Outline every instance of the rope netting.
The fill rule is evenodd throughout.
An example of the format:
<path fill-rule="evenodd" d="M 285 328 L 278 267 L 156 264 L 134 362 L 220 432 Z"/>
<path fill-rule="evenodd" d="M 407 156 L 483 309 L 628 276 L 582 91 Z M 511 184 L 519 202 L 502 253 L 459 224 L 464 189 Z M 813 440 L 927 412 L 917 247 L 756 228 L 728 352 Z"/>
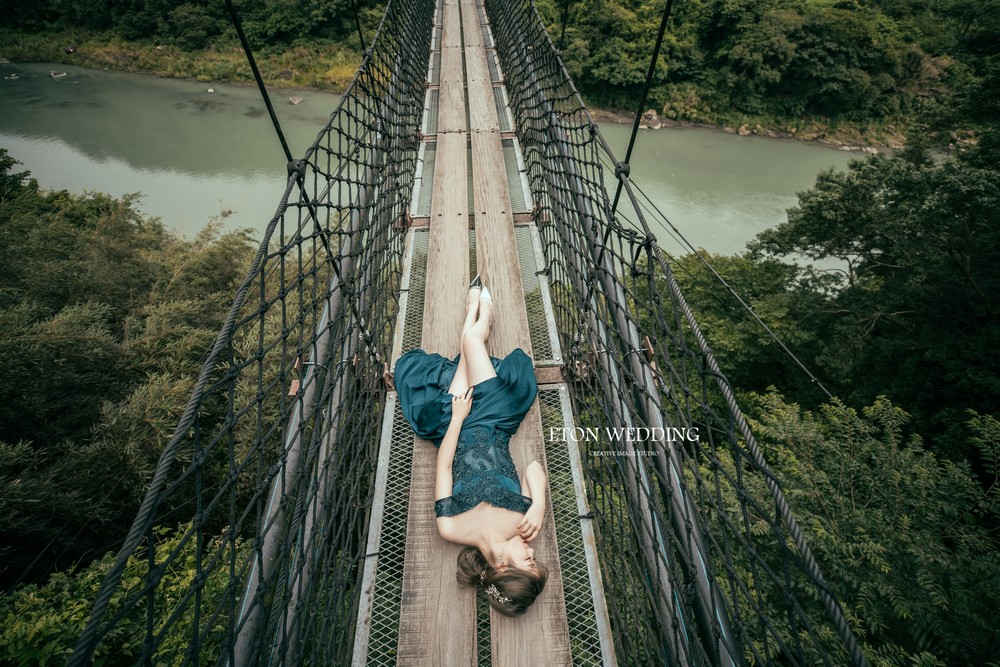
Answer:
<path fill-rule="evenodd" d="M 286 190 L 208 358 L 174 437 L 164 450 L 147 495 L 101 592 L 69 664 L 143 664 L 345 664 L 350 660 L 377 458 L 378 437 L 406 235 L 406 210 L 411 198 L 432 22 L 433 2 L 390 3 L 357 75 L 303 160 L 291 162 Z"/>
<path fill-rule="evenodd" d="M 825 582 L 733 395 L 672 275 L 669 265 L 646 221 L 663 216 L 630 181 L 628 164 L 618 163 L 576 91 L 533 5 L 525 0 L 486 0 L 528 171 L 543 247 L 578 430 L 564 435 L 581 448 L 617 656 L 621 664 L 865 664 L 865 660 L 837 602 Z M 624 191 L 622 201 L 611 202 L 608 186 Z"/>

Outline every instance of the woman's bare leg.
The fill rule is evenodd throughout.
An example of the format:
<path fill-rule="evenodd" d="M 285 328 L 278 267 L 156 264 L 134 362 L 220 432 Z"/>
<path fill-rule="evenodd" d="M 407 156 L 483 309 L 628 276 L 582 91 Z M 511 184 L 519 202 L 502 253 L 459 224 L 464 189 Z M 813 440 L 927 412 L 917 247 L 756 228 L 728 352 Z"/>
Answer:
<path fill-rule="evenodd" d="M 464 394 L 471 385 L 469 379 L 468 369 L 466 361 L 466 356 L 464 352 L 464 343 L 460 343 L 460 354 L 459 363 L 452 381 L 449 387 L 448 392 L 453 395 Z M 479 300 L 480 290 L 475 289 L 470 291 L 467 300 L 467 313 L 463 324 L 462 337 L 464 342 L 465 335 L 474 325 L 476 321 L 476 316 L 479 309 Z"/>
<path fill-rule="evenodd" d="M 481 300 L 479 306 L 479 319 L 463 334 L 462 347 L 462 356 L 466 366 L 467 378 L 470 385 L 476 385 L 497 375 L 484 344 L 489 336 L 493 305 L 491 301 Z"/>

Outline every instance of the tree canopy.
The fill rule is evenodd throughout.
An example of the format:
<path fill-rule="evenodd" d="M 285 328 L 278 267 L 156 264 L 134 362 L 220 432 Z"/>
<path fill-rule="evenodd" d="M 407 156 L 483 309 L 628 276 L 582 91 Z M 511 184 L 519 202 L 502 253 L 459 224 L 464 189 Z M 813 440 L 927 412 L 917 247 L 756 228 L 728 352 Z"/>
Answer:
<path fill-rule="evenodd" d="M 745 116 L 776 119 L 791 128 L 808 117 L 855 123 L 888 122 L 913 116 L 970 77 L 979 77 L 998 52 L 1000 37 L 995 0 L 965 0 L 942 3 L 838 0 L 696 0 L 675 4 L 651 91 L 650 106 L 664 111 L 669 117 L 717 123 L 737 123 Z M 664 4 L 638 0 L 582 0 L 570 3 L 562 57 L 582 92 L 593 104 L 633 110 L 641 92 Z M 554 36 L 562 34 L 563 1 L 540 0 L 537 4 Z"/>
<path fill-rule="evenodd" d="M 172 434 L 206 352 L 213 341 L 255 244 L 245 232 L 222 234 L 211 224 L 195 240 L 184 240 L 167 231 L 158 220 L 143 217 L 135 209 L 135 196 L 116 199 L 106 195 L 42 191 L 26 173 L 13 172 L 15 161 L 0 148 L 0 354 L 5 361 L 0 367 L 0 544 L 0 587 L 38 579 L 50 571 L 98 556 L 117 544 L 136 510 L 161 449 Z"/>

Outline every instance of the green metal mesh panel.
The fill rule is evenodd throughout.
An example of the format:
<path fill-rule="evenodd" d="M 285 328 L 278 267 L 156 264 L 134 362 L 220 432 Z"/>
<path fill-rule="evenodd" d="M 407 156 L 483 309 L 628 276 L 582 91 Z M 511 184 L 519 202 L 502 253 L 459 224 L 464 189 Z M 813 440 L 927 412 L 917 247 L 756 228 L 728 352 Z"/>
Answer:
<path fill-rule="evenodd" d="M 565 389 L 542 389 L 538 396 L 545 442 L 545 453 L 549 479 L 551 502 L 559 548 L 559 564 L 562 575 L 573 665 L 602 665 L 600 638 L 580 522 L 579 513 L 567 447 L 577 446 L 573 441 L 548 440 L 549 428 L 560 429 L 573 426 L 564 422 L 563 413 L 564 403 L 569 401 Z"/>
<path fill-rule="evenodd" d="M 422 339 L 422 328 L 423 318 L 429 233 L 425 230 L 414 230 L 413 236 L 409 288 L 406 311 L 403 324 L 403 338 L 401 352 L 420 347 Z"/>
<path fill-rule="evenodd" d="M 391 454 L 389 458 L 384 510 L 378 556 L 376 580 L 371 611 L 371 626 L 366 664 L 370 666 L 395 665 L 397 649 L 399 620 L 411 475 L 412 453 L 414 435 L 404 417 L 397 401 L 392 422 L 392 432 L 390 440 Z"/>

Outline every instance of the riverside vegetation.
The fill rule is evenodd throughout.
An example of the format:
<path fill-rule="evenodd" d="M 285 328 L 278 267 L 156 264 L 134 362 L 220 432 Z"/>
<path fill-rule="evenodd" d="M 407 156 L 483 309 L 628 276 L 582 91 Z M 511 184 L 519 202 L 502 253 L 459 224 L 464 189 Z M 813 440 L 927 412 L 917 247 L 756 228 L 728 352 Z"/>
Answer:
<path fill-rule="evenodd" d="M 674 271 L 743 405 L 821 566 L 873 665 L 1000 665 L 1000 437 L 1000 366 L 994 346 L 1000 335 L 1000 257 L 1000 108 L 1000 69 L 989 55 L 971 65 L 952 61 L 966 72 L 923 110 L 907 151 L 854 162 L 846 173 L 824 173 L 789 213 L 789 222 L 760 235 L 745 254 L 709 259 L 838 398 L 828 400 L 717 287 L 694 255 L 675 260 Z M 45 665 L 64 658 L 84 623 L 96 589 L 140 501 L 153 466 L 178 419 L 205 353 L 213 339 L 255 245 L 246 233 L 220 235 L 211 224 L 195 242 L 185 242 L 134 210 L 134 199 L 44 191 L 0 150 L 0 403 L 0 556 L 0 664 Z M 974 128 L 977 139 L 933 160 L 926 149 L 954 143 L 957 131 Z M 801 254 L 818 261 L 839 259 L 839 271 L 823 271 L 790 261 Z M 182 566 L 164 583 L 165 596 L 182 589 L 190 573 Z M 107 664 L 128 664 L 128 625 L 123 627 L 122 654 Z M 764 106 L 787 104 L 762 90 Z M 162 526 L 161 540 L 171 541 L 177 526 Z"/>
<path fill-rule="evenodd" d="M 838 142 L 901 145 L 915 118 L 938 109 L 940 101 L 983 76 L 1000 50 L 1000 15 L 993 0 L 687 0 L 676 3 L 650 90 L 649 105 L 665 118 Z M 5 27 L 0 30 L 0 55 L 10 60 L 66 62 L 214 81 L 248 81 L 252 78 L 222 3 L 203 0 L 112 0 L 100 3 L 0 0 Z M 357 29 L 370 40 L 380 17 L 380 6 L 372 0 L 244 0 L 238 9 L 268 84 L 313 87 L 339 92 L 347 86 L 362 55 Z M 537 0 L 537 6 L 555 41 L 562 44 L 564 62 L 584 97 L 594 107 L 633 112 L 643 86 L 664 3 L 647 0 L 568 0 Z M 976 123 L 967 118 L 955 130 L 976 131 Z M 569 21 L 562 41 L 561 18 L 567 6 Z"/>

